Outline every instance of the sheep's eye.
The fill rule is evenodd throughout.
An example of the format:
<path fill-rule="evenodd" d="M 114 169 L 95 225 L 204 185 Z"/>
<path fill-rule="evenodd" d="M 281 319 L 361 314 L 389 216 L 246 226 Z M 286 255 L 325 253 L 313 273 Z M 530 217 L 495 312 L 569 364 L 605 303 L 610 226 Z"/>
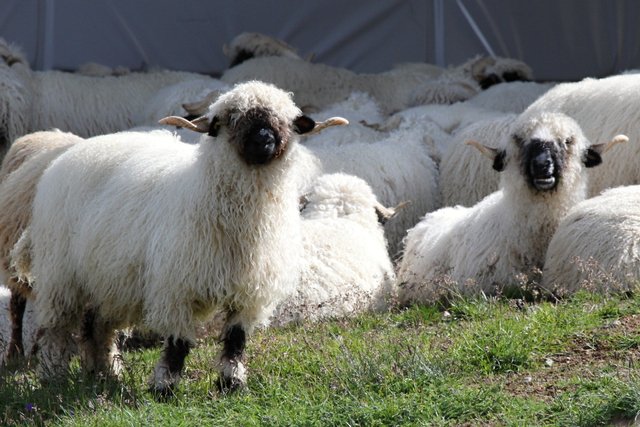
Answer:
<path fill-rule="evenodd" d="M 574 137 L 572 136 L 570 137 L 565 140 L 565 144 L 570 145 L 574 143 Z"/>
<path fill-rule="evenodd" d="M 208 134 L 213 137 L 216 137 L 218 134 L 220 126 L 221 128 L 221 123 L 219 119 L 218 120 L 216 116 L 212 121 L 210 125 Z"/>

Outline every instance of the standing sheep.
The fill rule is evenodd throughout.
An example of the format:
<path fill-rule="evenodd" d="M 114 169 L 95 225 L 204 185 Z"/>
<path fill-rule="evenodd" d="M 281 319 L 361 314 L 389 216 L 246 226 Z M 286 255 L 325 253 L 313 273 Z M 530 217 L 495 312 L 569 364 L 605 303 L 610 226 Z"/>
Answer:
<path fill-rule="evenodd" d="M 599 196 L 588 199 L 576 205 L 560 223 L 549 245 L 543 271 L 543 280 L 546 288 L 561 296 L 573 294 L 582 287 L 600 291 L 614 291 L 621 292 L 634 289 L 640 279 L 640 255 L 638 247 L 640 240 L 640 185 L 609 189 Z"/>
<path fill-rule="evenodd" d="M 547 246 L 559 222 L 573 206 L 586 197 L 586 178 L 585 167 L 593 167 L 601 162 L 600 153 L 605 150 L 604 144 L 590 146 L 577 123 L 564 115 L 543 113 L 539 115 L 520 116 L 498 150 L 477 145 L 493 162 L 494 169 L 502 172 L 501 189 L 470 208 L 458 207 L 441 209 L 424 217 L 407 235 L 405 250 L 398 275 L 400 303 L 432 300 L 449 291 L 461 294 L 483 292 L 490 294 L 513 285 L 521 274 L 529 275 L 542 268 Z M 612 143 L 626 140 L 624 136 L 617 136 Z"/>
<path fill-rule="evenodd" d="M 39 342 L 40 376 L 45 382 L 67 372 L 69 333 L 81 325 L 86 339 L 81 343 L 85 369 L 118 372 L 119 366 L 112 343 L 115 329 L 135 324 L 165 336 L 164 351 L 151 376 L 151 390 L 164 396 L 178 383 L 185 359 L 195 340 L 196 323 L 218 308 L 227 313 L 221 339 L 224 345 L 218 356 L 221 386 L 232 391 L 246 384 L 246 370 L 242 362 L 247 334 L 258 324 L 267 320 L 276 304 L 292 291 L 299 274 L 298 258 L 302 250 L 298 194 L 296 184 L 298 135 L 311 131 L 316 123 L 302 115 L 286 92 L 259 82 L 247 82 L 222 95 L 203 118 L 191 122 L 178 118 L 168 119 L 205 133 L 198 145 L 183 144 L 166 130 L 144 133 L 126 132 L 93 138 L 68 150 L 45 171 L 35 197 L 32 224 L 15 247 L 15 259 L 22 275 L 33 279 L 38 326 L 44 330 Z"/>
<path fill-rule="evenodd" d="M 321 176 L 310 191 L 304 197 L 305 204 L 301 212 L 302 224 L 303 251 L 301 269 L 301 277 L 294 293 L 277 307 L 272 324 L 279 326 L 295 321 L 353 315 L 366 310 L 383 310 L 393 293 L 395 275 L 394 268 L 388 254 L 382 225 L 393 213 L 378 203 L 371 189 L 363 180 L 354 176 L 339 173 Z"/>
<path fill-rule="evenodd" d="M 12 145 L 0 168 L 0 214 L 0 266 L 2 275 L 5 279 L 5 284 L 11 292 L 9 308 L 11 332 L 7 355 L 8 359 L 24 355 L 25 351 L 23 344 L 23 319 L 28 298 L 31 294 L 31 287 L 29 283 L 19 280 L 15 271 L 11 266 L 10 252 L 31 220 L 33 200 L 38 182 L 44 171 L 53 160 L 82 139 L 72 134 L 55 130 L 33 133 L 17 139 Z"/>

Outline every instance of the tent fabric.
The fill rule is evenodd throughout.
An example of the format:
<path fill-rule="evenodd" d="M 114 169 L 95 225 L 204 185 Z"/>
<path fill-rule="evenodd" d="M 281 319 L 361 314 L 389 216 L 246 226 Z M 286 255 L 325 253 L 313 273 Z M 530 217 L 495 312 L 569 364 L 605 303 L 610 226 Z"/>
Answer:
<path fill-rule="evenodd" d="M 457 65 L 478 54 L 518 58 L 531 66 L 537 79 L 558 81 L 577 80 L 586 77 L 601 77 L 637 67 L 640 63 L 640 40 L 637 23 L 640 11 L 640 2 L 617 0 L 519 0 L 375 0 L 366 2 L 335 0 L 304 2 L 288 0 L 271 1 L 239 0 L 228 2 L 212 0 L 147 0 L 139 1 L 107 0 L 96 2 L 77 0 L 4 0 L 0 12 L 0 36 L 7 41 L 20 45 L 34 69 L 53 69 L 74 70 L 88 62 L 139 69 L 154 67 L 198 72 L 216 75 L 224 71 L 230 62 L 222 53 L 222 45 L 241 32 L 260 32 L 283 40 L 298 48 L 302 57 L 315 53 L 314 62 L 321 62 L 363 73 L 381 72 L 403 62 L 427 62 L 439 65 Z"/>

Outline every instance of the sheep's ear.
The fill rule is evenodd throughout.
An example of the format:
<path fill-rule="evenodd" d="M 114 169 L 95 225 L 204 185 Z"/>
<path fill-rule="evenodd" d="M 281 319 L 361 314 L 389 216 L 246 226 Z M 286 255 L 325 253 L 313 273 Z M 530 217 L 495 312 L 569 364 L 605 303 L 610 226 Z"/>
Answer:
<path fill-rule="evenodd" d="M 476 148 L 484 155 L 493 161 L 493 169 L 499 172 L 503 171 L 506 165 L 505 161 L 506 153 L 502 151 L 483 145 L 474 140 L 469 140 L 464 143 L 471 146 Z"/>
<path fill-rule="evenodd" d="M 304 115 L 301 115 L 294 120 L 294 131 L 299 134 L 302 135 L 306 134 L 313 130 L 316 125 L 315 121 L 309 117 Z"/>
<path fill-rule="evenodd" d="M 593 145 L 587 149 L 586 155 L 583 161 L 587 168 L 596 166 L 603 162 L 601 156 L 615 145 L 619 143 L 628 142 L 628 137 L 621 134 L 614 137 L 610 142 Z"/>
<path fill-rule="evenodd" d="M 309 135 L 314 134 L 328 127 L 342 125 L 347 125 L 350 123 L 346 119 L 339 117 L 333 117 L 328 119 L 323 122 L 315 122 L 307 116 L 300 116 L 294 120 L 295 131 L 301 135 Z M 310 128 L 310 123 L 314 124 Z"/>
<path fill-rule="evenodd" d="M 209 123 L 205 115 L 192 121 L 190 121 L 185 118 L 177 116 L 169 116 L 158 121 L 159 124 L 165 124 L 174 126 L 183 127 L 190 130 L 201 133 L 206 133 L 209 129 Z"/>

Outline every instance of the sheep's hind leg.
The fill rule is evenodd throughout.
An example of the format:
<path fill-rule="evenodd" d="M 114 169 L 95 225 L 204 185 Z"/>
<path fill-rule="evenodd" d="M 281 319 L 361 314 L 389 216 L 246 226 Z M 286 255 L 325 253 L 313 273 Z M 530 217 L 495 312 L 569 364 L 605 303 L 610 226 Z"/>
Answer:
<path fill-rule="evenodd" d="M 23 337 L 23 319 L 26 307 L 27 300 L 23 295 L 16 291 L 12 291 L 10 301 L 10 311 L 11 331 L 11 335 L 9 349 L 7 359 L 14 359 L 24 356 Z"/>
<path fill-rule="evenodd" d="M 41 383 L 46 384 L 63 379 L 67 376 L 71 355 L 71 350 L 73 343 L 71 332 L 71 328 L 58 325 L 42 329 L 38 341 L 38 356 L 39 362 L 38 369 L 38 373 Z"/>
<path fill-rule="evenodd" d="M 150 381 L 151 384 L 150 391 L 162 397 L 167 397 L 178 384 L 184 365 L 184 361 L 190 350 L 191 346 L 189 342 L 182 339 L 170 337 L 165 340 L 163 353 L 155 368 Z"/>
<path fill-rule="evenodd" d="M 111 375 L 118 377 L 122 370 L 122 359 L 116 345 L 116 334 L 114 328 L 107 322 L 92 308 L 89 308 L 84 311 L 83 318 L 82 331 L 79 343 L 83 366 L 84 371 L 91 374 L 98 374 Z"/>
<path fill-rule="evenodd" d="M 234 392 L 245 387 L 247 374 L 243 362 L 243 358 L 246 342 L 246 334 L 244 329 L 241 324 L 234 324 L 232 325 L 226 324 L 221 335 L 221 340 L 225 345 L 219 356 L 220 375 L 219 382 L 220 387 L 223 392 Z"/>

